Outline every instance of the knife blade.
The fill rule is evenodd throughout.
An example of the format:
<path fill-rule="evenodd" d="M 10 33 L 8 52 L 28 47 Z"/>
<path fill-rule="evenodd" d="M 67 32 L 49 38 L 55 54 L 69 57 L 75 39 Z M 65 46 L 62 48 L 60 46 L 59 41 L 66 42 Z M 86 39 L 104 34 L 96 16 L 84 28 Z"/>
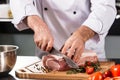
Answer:
<path fill-rule="evenodd" d="M 41 60 L 42 58 L 42 57 L 47 55 L 50 54 L 49 52 L 41 50 L 37 51 L 37 55 Z"/>
<path fill-rule="evenodd" d="M 63 54 L 58 50 L 53 47 L 50 53 L 53 54 L 60 56 L 62 56 L 65 60 L 68 65 L 72 68 L 79 68 L 79 66 L 71 59 L 65 55 Z"/>

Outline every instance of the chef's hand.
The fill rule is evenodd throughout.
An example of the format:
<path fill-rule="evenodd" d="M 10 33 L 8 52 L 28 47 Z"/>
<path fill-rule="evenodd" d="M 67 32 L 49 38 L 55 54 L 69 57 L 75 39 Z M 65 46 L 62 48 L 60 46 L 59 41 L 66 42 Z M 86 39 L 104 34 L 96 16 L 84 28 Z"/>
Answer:
<path fill-rule="evenodd" d="M 86 26 L 82 26 L 74 32 L 68 39 L 65 43 L 63 47 L 61 52 L 66 55 L 72 59 L 77 63 L 79 64 L 79 61 L 80 57 L 84 50 L 85 46 L 85 42 L 89 39 L 95 35 L 95 32 L 91 30 L 91 29 Z"/>
<path fill-rule="evenodd" d="M 48 26 L 42 21 L 44 20 L 42 20 L 37 16 L 28 16 L 26 20 L 28 25 L 34 32 L 34 42 L 36 43 L 37 47 L 38 47 L 42 50 L 46 51 L 50 51 L 52 49 L 54 40 L 52 35 L 49 29 L 48 30 Z"/>

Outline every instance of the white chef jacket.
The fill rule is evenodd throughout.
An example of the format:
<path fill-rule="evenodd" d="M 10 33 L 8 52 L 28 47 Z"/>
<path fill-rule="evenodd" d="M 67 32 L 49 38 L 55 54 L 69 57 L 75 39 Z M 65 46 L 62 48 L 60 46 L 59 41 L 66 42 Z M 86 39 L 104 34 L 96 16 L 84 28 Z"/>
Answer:
<path fill-rule="evenodd" d="M 104 51 L 105 38 L 114 20 L 116 15 L 115 0 L 10 0 L 10 5 L 12 12 L 13 16 L 13 20 L 12 22 L 18 30 L 22 30 L 30 28 L 22 21 L 26 16 L 33 15 L 37 15 L 42 19 L 43 19 L 48 26 L 51 31 L 54 38 L 54 47 L 57 47 L 55 48 L 60 49 L 71 34 L 72 33 L 78 28 L 82 25 L 86 25 L 87 26 L 91 29 L 97 33 L 94 37 L 88 40 L 85 44 L 85 48 L 88 49 L 92 50 L 96 52 L 99 58 L 105 58 L 105 49 Z"/>

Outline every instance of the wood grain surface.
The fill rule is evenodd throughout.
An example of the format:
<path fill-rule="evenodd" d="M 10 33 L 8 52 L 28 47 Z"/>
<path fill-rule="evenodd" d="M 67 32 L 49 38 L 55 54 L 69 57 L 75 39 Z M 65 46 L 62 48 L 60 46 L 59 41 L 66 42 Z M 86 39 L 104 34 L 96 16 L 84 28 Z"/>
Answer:
<path fill-rule="evenodd" d="M 36 62 L 20 69 L 16 70 L 15 73 L 18 78 L 27 79 L 37 79 L 52 80 L 88 80 L 86 79 L 90 76 L 88 74 L 84 73 L 70 74 L 66 74 L 66 71 L 60 71 L 62 72 L 57 71 L 53 71 L 51 72 L 45 73 L 40 70 L 39 69 L 40 66 L 42 66 L 42 65 L 41 61 L 37 62 Z M 100 61 L 101 69 L 100 71 L 103 72 L 107 70 L 113 65 L 115 65 L 115 62 L 111 61 L 113 62 L 109 61 L 102 61 L 101 63 Z M 39 67 L 36 68 L 36 65 L 39 66 Z"/>

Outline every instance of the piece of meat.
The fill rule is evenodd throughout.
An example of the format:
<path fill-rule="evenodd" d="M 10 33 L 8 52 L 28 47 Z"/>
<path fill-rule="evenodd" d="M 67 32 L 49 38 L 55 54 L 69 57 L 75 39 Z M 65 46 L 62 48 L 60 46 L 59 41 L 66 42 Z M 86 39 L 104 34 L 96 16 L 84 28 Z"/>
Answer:
<path fill-rule="evenodd" d="M 59 71 L 64 71 L 70 69 L 69 65 L 67 65 L 67 64 L 63 58 L 62 57 L 50 54 L 46 56 L 44 56 L 43 55 L 42 60 L 44 67 L 50 70 Z"/>
<path fill-rule="evenodd" d="M 55 55 L 50 54 L 45 56 L 44 57 L 43 55 L 42 60 L 44 67 L 50 70 L 51 70 L 63 71 L 68 70 L 72 68 L 67 64 L 63 58 L 63 57 Z M 81 56 L 79 62 L 78 66 L 79 65 L 80 66 L 84 66 L 86 61 L 97 62 L 98 62 L 98 59 L 96 53 L 92 51 L 86 50 Z"/>
<path fill-rule="evenodd" d="M 83 52 L 80 58 L 78 66 L 79 65 L 80 66 L 84 66 L 86 61 L 94 62 L 94 63 L 98 62 L 98 58 L 96 53 L 93 51 L 89 50 L 85 50 L 84 53 Z"/>

